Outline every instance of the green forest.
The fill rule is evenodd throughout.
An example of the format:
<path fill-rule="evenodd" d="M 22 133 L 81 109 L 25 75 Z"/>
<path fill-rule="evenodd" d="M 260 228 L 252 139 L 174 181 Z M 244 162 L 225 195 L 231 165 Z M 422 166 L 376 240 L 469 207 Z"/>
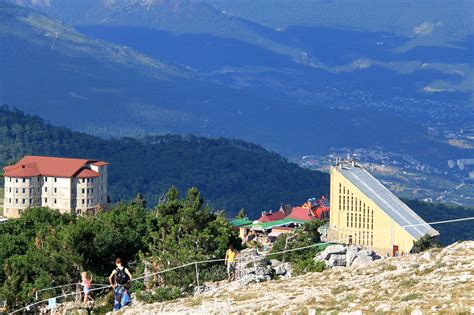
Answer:
<path fill-rule="evenodd" d="M 21 111 L 2 106 L 0 110 L 0 164 L 13 163 L 26 154 L 45 155 L 99 159 L 110 162 L 110 193 L 113 202 L 132 200 L 139 192 L 147 199 L 149 208 L 153 207 L 171 186 L 175 186 L 181 191 L 185 191 L 190 187 L 197 187 L 212 208 L 225 210 L 228 217 L 234 216 L 241 208 L 245 208 L 250 219 L 260 216 L 260 211 L 279 208 L 280 203 L 298 204 L 313 196 L 327 195 L 329 188 L 329 176 L 324 173 L 303 169 L 289 162 L 279 155 L 268 151 L 257 145 L 238 140 L 226 139 L 212 139 L 193 136 L 180 136 L 176 135 L 152 136 L 139 140 L 131 138 L 113 139 L 104 139 L 49 124 L 37 116 L 27 115 Z M 466 217 L 474 215 L 474 209 L 428 203 L 412 200 L 404 201 L 428 222 Z M 474 239 L 474 230 L 472 221 L 467 221 L 433 226 L 441 233 L 440 240 L 444 245 L 460 239 Z"/>
<path fill-rule="evenodd" d="M 205 199 L 215 208 L 225 210 L 230 216 L 244 207 L 251 217 L 257 217 L 261 211 L 279 208 L 280 203 L 301 204 L 309 198 L 328 194 L 329 186 L 329 176 L 324 173 L 303 169 L 280 156 L 261 147 L 244 141 L 221 138 L 217 139 L 176 135 L 150 136 L 140 140 L 130 138 L 114 139 L 104 139 L 82 133 L 72 131 L 66 128 L 53 126 L 36 116 L 27 115 L 21 111 L 2 106 L 0 110 L 0 165 L 13 163 L 26 154 L 98 159 L 110 162 L 110 195 L 113 201 L 130 200 L 138 193 L 142 193 L 148 201 L 149 206 L 154 206 L 172 184 L 183 191 L 191 187 L 197 187 Z"/>
<path fill-rule="evenodd" d="M 225 251 L 230 244 L 239 245 L 238 239 L 222 212 L 216 212 L 204 204 L 199 192 L 196 188 L 189 189 L 186 195 L 181 197 L 177 189 L 173 187 L 165 194 L 165 201 L 150 210 L 144 209 L 144 199 L 139 198 L 129 203 L 120 203 L 115 205 L 108 211 L 92 216 L 79 217 L 44 208 L 29 208 L 18 220 L 12 220 L 0 225 L 0 301 L 6 301 L 10 309 L 15 309 L 33 302 L 36 291 L 44 288 L 71 283 L 80 282 L 80 272 L 87 271 L 93 275 L 94 283 L 107 283 L 106 278 L 114 268 L 115 258 L 119 257 L 123 259 L 135 277 L 143 272 L 144 259 L 151 257 L 160 264 L 162 269 L 179 266 L 194 261 L 223 258 Z M 190 288 L 194 280 L 194 265 L 191 270 L 184 268 L 163 275 L 167 288 Z M 211 281 L 225 275 L 224 263 L 200 265 L 201 281 Z M 39 298 L 44 299 L 62 293 L 58 289 L 40 293 Z M 132 288 L 136 291 L 142 288 L 137 281 Z"/>

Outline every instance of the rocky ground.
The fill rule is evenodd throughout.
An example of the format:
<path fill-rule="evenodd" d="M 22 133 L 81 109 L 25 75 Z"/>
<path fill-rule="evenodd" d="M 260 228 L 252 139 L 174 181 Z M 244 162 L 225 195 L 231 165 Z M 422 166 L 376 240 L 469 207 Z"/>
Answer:
<path fill-rule="evenodd" d="M 237 283 L 218 287 L 207 292 L 191 297 L 169 302 L 150 304 L 136 304 L 123 310 L 122 314 L 167 314 L 254 313 L 295 313 L 312 314 L 323 312 L 373 313 L 377 312 L 418 313 L 460 313 L 469 314 L 474 313 L 474 241 L 453 244 L 445 249 L 434 249 L 422 254 L 377 260 L 363 265 L 354 264 L 348 267 L 336 267 L 320 273 L 312 273 L 283 280 L 275 280 L 242 286 Z"/>

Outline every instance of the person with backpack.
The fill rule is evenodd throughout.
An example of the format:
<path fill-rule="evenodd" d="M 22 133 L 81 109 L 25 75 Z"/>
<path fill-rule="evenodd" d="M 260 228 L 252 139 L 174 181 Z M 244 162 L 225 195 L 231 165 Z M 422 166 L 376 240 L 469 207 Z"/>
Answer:
<path fill-rule="evenodd" d="M 118 310 L 123 307 L 131 303 L 130 296 L 128 290 L 130 283 L 132 279 L 132 275 L 129 270 L 122 265 L 122 261 L 119 257 L 115 261 L 116 268 L 114 269 L 109 277 L 109 282 L 114 290 L 114 311 Z"/>

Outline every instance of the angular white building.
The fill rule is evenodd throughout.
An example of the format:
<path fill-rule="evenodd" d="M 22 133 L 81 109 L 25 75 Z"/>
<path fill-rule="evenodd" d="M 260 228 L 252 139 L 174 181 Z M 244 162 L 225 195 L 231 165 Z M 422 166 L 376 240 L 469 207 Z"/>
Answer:
<path fill-rule="evenodd" d="M 4 216 L 8 218 L 18 218 L 24 210 L 30 207 L 47 207 L 58 210 L 63 213 L 72 213 L 80 215 L 88 213 L 95 214 L 98 209 L 106 209 L 108 205 L 108 163 L 104 161 L 40 156 L 26 156 L 14 165 L 4 167 L 5 194 L 4 199 Z"/>

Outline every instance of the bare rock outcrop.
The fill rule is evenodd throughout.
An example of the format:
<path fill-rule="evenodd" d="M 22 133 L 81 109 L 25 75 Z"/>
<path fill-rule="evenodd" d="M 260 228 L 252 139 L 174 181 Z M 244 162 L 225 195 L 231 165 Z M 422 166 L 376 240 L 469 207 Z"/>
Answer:
<path fill-rule="evenodd" d="M 327 247 L 324 251 L 318 254 L 314 259 L 316 261 L 323 261 L 328 268 L 337 267 L 348 267 L 352 265 L 364 265 L 373 261 L 380 258 L 373 250 L 369 249 L 364 249 L 360 246 L 352 245 L 347 246 L 345 245 L 332 245 Z"/>
<path fill-rule="evenodd" d="M 371 314 L 378 313 L 437 314 L 441 313 L 452 314 L 462 313 L 467 314 L 474 313 L 474 240 L 455 244 L 445 248 L 433 249 L 427 253 L 370 261 L 370 268 L 354 263 L 361 257 L 373 257 L 372 253 L 358 248 L 355 257 L 353 248 L 347 246 L 345 254 L 346 263 L 353 259 L 351 266 L 343 268 L 332 268 L 319 273 L 310 273 L 285 280 L 271 281 L 250 284 L 237 290 L 233 290 L 226 284 L 215 291 L 170 302 L 136 305 L 124 309 L 123 314 L 224 314 L 285 313 L 292 314 L 301 313 L 310 314 L 339 312 L 341 314 Z M 340 247 L 333 255 L 343 255 Z M 282 262 L 270 262 L 275 266 Z M 331 248 L 327 253 L 336 250 Z"/>

